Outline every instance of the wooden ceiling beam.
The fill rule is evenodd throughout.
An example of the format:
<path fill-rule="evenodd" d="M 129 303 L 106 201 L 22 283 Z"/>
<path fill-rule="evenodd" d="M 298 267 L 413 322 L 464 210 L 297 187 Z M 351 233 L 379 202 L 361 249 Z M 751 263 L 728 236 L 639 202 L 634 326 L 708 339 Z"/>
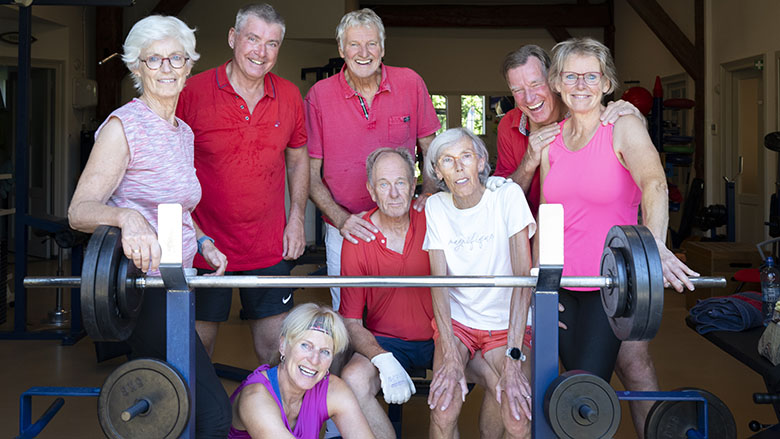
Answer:
<path fill-rule="evenodd" d="M 692 78 L 697 80 L 703 77 L 702 67 L 698 65 L 696 49 L 694 45 L 659 4 L 656 0 L 627 0 L 631 6 Z"/>
<path fill-rule="evenodd" d="M 572 37 L 566 28 L 562 27 L 547 27 L 546 29 L 556 42 L 557 43 L 568 40 Z"/>
<path fill-rule="evenodd" d="M 184 7 L 188 4 L 189 0 L 160 0 L 152 11 L 151 14 L 158 14 L 176 16 L 182 11 Z"/>
<path fill-rule="evenodd" d="M 369 2 L 361 3 L 361 7 L 372 8 L 382 19 L 386 26 L 415 27 L 531 27 L 538 28 L 561 27 L 602 27 L 611 25 L 609 9 L 606 3 L 594 4 L 518 5 L 492 5 L 488 6 L 460 5 L 374 5 Z"/>

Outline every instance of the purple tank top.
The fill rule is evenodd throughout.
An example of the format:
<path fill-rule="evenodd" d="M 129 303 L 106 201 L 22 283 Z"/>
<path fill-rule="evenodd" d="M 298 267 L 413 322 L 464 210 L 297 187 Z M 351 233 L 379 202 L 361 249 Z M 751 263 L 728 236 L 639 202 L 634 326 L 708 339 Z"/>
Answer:
<path fill-rule="evenodd" d="M 305 392 L 295 428 L 291 429 L 278 394 L 278 388 L 277 367 L 271 368 L 267 365 L 262 365 L 249 375 L 233 393 L 230 398 L 232 404 L 242 389 L 250 384 L 263 384 L 274 399 L 279 407 L 285 427 L 298 439 L 318 439 L 322 424 L 328 419 L 327 396 L 329 377 L 329 373 L 311 389 Z M 235 429 L 231 426 L 227 439 L 252 439 L 247 431 Z M 269 379 L 263 376 L 262 371 L 267 371 Z"/>
<path fill-rule="evenodd" d="M 107 202 L 111 206 L 138 210 L 156 231 L 157 229 L 157 205 L 163 203 L 177 203 L 182 205 L 182 218 L 183 230 L 182 238 L 183 264 L 185 268 L 192 267 L 192 262 L 197 249 L 196 236 L 191 213 L 201 199 L 201 189 L 194 167 L 194 136 L 190 127 L 180 119 L 176 118 L 179 125 L 175 127 L 157 115 L 142 100 L 134 99 L 110 114 L 96 132 L 96 136 L 112 116 L 118 118 L 122 123 L 129 148 L 130 159 L 124 175 L 118 186 Z"/>
<path fill-rule="evenodd" d="M 562 204 L 564 208 L 564 263 L 563 276 L 598 276 L 604 242 L 609 229 L 615 225 L 637 224 L 638 207 L 641 200 L 641 191 L 626 168 L 619 161 L 613 148 L 613 125 L 600 126 L 588 144 L 578 151 L 571 151 L 565 145 L 561 134 L 550 145 L 549 154 L 550 168 L 543 184 L 545 202 Z M 564 121 L 559 124 L 563 132 Z"/>

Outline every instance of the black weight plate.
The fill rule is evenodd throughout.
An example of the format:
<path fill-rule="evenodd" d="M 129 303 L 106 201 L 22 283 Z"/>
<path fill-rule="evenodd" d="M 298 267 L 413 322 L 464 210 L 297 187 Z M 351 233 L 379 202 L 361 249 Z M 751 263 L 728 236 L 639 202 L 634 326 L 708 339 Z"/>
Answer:
<path fill-rule="evenodd" d="M 155 359 L 137 359 L 123 364 L 111 373 L 102 386 L 98 401 L 98 416 L 101 427 L 108 438 L 117 439 L 140 438 L 178 438 L 186 427 L 189 419 L 190 406 L 189 391 L 185 382 L 178 372 L 166 363 Z M 143 398 L 151 404 L 149 410 L 127 421 L 121 420 L 121 413 Z"/>
<path fill-rule="evenodd" d="M 544 406 L 545 414 L 553 430 L 559 439 L 612 438 L 620 425 L 621 413 L 620 403 L 614 390 L 601 378 L 581 370 L 573 370 L 564 373 L 555 379 L 545 392 Z M 582 406 L 587 406 L 593 415 L 589 418 L 583 416 Z"/>
<path fill-rule="evenodd" d="M 125 318 L 121 315 L 117 298 L 117 281 L 120 261 L 125 258 L 122 250 L 120 229 L 113 227 L 107 233 L 101 245 L 95 279 L 95 305 L 97 321 L 102 335 L 102 341 L 124 341 L 129 337 L 135 326 L 136 318 Z"/>
<path fill-rule="evenodd" d="M 626 307 L 628 282 L 625 260 L 622 249 L 606 247 L 602 255 L 600 272 L 602 276 L 613 279 L 613 283 L 611 288 L 603 288 L 601 292 L 601 298 L 604 309 L 608 317 L 620 317 L 624 315 Z"/>
<path fill-rule="evenodd" d="M 626 271 L 628 280 L 626 304 L 625 311 L 621 317 L 608 317 L 609 322 L 617 338 L 621 340 L 641 340 L 645 332 L 649 315 L 650 302 L 649 293 L 650 288 L 648 276 L 647 261 L 643 244 L 636 230 L 631 226 L 613 226 L 610 230 L 605 241 L 605 247 L 622 250 L 626 265 Z"/>
<path fill-rule="evenodd" d="M 642 241 L 644 248 L 647 261 L 649 285 L 649 296 L 650 304 L 648 314 L 647 326 L 640 340 L 649 340 L 655 337 L 662 323 L 662 316 L 664 303 L 663 268 L 660 257 L 660 253 L 654 237 L 649 229 L 645 226 L 639 225 L 635 225 L 634 227 Z"/>
<path fill-rule="evenodd" d="M 94 294 L 95 290 L 95 278 L 101 246 L 104 238 L 109 229 L 109 226 L 99 226 L 93 233 L 85 250 L 82 266 L 80 289 L 80 296 L 83 324 L 88 335 L 96 341 L 102 340 L 103 338 L 97 319 Z"/>
<path fill-rule="evenodd" d="M 648 414 L 645 424 L 645 439 L 683 439 L 687 438 L 687 431 L 698 428 L 697 420 L 698 416 L 697 401 L 656 401 Z M 713 439 L 733 439 L 737 437 L 737 430 L 735 421 L 732 414 L 726 405 L 713 394 L 705 390 L 690 388 L 675 389 L 675 391 L 695 390 L 702 394 L 708 401 L 708 438 Z"/>
<path fill-rule="evenodd" d="M 144 290 L 140 288 L 135 288 L 135 279 L 141 276 L 142 272 L 132 262 L 122 255 L 120 255 L 120 260 L 117 274 L 116 285 L 116 292 L 117 302 L 121 316 L 126 319 L 136 319 L 140 312 L 143 301 Z"/>

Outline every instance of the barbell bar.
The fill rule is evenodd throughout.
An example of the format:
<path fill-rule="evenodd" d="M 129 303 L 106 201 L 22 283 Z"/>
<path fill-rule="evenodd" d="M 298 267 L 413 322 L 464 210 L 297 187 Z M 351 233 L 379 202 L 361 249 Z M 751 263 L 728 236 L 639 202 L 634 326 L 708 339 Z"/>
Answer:
<path fill-rule="evenodd" d="M 560 277 L 560 288 L 599 288 L 609 323 L 618 338 L 622 340 L 648 340 L 654 337 L 660 327 L 663 307 L 663 273 L 659 253 L 652 234 L 645 226 L 614 226 L 608 233 L 600 265 L 601 276 L 583 277 Z M 144 289 L 165 288 L 164 277 L 142 275 L 123 254 L 120 229 L 101 225 L 93 234 L 86 249 L 81 277 L 29 277 L 24 280 L 25 287 L 35 288 L 62 287 L 80 287 L 82 315 L 87 332 L 95 341 L 119 341 L 127 339 L 134 328 L 143 299 Z M 361 287 L 481 287 L 485 288 L 502 287 L 536 287 L 538 278 L 534 276 L 431 276 L 417 277 L 361 276 L 356 277 L 342 276 L 189 276 L 184 278 L 189 288 L 238 288 Z M 716 277 L 695 277 L 690 279 L 695 287 L 725 287 L 726 279 Z M 172 271 L 181 270 L 181 264 L 171 263 Z"/>
<path fill-rule="evenodd" d="M 411 277 L 395 276 L 227 276 L 223 277 L 213 276 L 186 276 L 187 283 L 190 288 L 318 288 L 341 287 L 515 287 L 532 288 L 536 286 L 537 276 L 424 276 Z M 564 288 L 613 288 L 616 284 L 615 278 L 607 276 L 563 276 L 560 285 Z M 24 286 L 28 288 L 45 288 L 66 287 L 77 288 L 81 286 L 81 277 L 59 277 L 31 276 L 24 279 Z M 150 288 L 164 288 L 163 278 L 158 275 L 127 279 L 127 286 L 143 289 Z M 703 276 L 688 278 L 696 288 L 718 288 L 726 286 L 726 279 L 722 277 L 708 277 Z"/>

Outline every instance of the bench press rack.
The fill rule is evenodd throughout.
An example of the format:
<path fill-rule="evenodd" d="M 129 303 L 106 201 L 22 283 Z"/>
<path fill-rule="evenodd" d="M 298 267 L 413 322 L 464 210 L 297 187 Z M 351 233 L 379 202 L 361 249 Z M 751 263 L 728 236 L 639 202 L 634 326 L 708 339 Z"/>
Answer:
<path fill-rule="evenodd" d="M 99 420 L 108 437 L 136 438 L 134 424 L 167 421 L 170 425 L 159 425 L 166 437 L 193 438 L 195 389 L 194 351 L 196 338 L 193 288 L 236 287 L 426 286 L 431 287 L 536 287 L 532 299 L 534 328 L 532 385 L 533 397 L 532 437 L 540 438 L 567 437 L 611 437 L 620 421 L 619 405 L 615 408 L 614 399 L 648 399 L 674 403 L 696 401 L 696 424 L 685 432 L 689 438 L 718 438 L 710 433 L 713 401 L 701 391 L 667 392 L 615 392 L 603 380 L 590 374 L 574 371 L 558 376 L 558 288 L 563 287 L 593 287 L 602 289 L 602 298 L 613 329 L 620 339 L 643 340 L 652 338 L 658 330 L 663 304 L 663 283 L 658 254 L 648 230 L 639 226 L 616 226 L 610 231 L 602 258 L 602 277 L 563 277 L 563 211 L 560 205 L 542 205 L 540 211 L 540 267 L 537 276 L 433 276 L 419 277 L 233 276 L 227 277 L 187 276 L 182 265 L 181 210 L 180 205 L 159 205 L 158 239 L 163 250 L 159 277 L 136 277 L 121 251 L 121 237 L 117 228 L 101 227 L 94 233 L 87 250 L 81 278 L 55 277 L 27 277 L 24 282 L 27 287 L 81 286 L 84 323 L 89 335 L 96 340 L 120 340 L 129 336 L 135 323 L 133 311 L 140 308 L 138 296 L 146 288 L 165 288 L 167 304 L 167 340 L 167 363 L 155 360 L 134 360 L 120 366 L 107 380 L 102 388 L 89 388 L 77 396 L 99 396 Z M 117 390 L 127 391 L 127 382 L 160 378 L 171 386 L 165 397 L 177 399 L 178 413 L 161 417 L 135 415 L 152 413 L 158 402 L 150 401 L 134 387 L 126 397 L 117 397 Z M 29 395 L 22 398 L 20 437 L 33 437 L 31 428 L 41 430 L 51 418 L 48 413 L 31 427 L 29 420 Z M 695 286 L 724 287 L 725 278 L 691 278 Z M 586 388 L 584 401 L 578 397 Z M 135 368 L 134 362 L 147 362 Z M 604 405 L 599 398 L 611 401 Z"/>

